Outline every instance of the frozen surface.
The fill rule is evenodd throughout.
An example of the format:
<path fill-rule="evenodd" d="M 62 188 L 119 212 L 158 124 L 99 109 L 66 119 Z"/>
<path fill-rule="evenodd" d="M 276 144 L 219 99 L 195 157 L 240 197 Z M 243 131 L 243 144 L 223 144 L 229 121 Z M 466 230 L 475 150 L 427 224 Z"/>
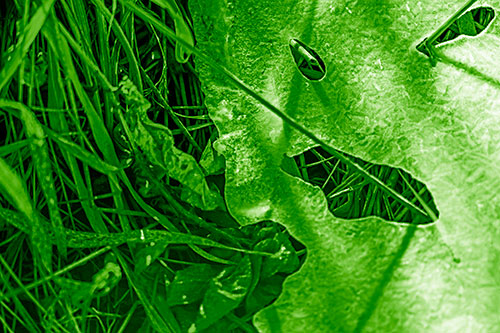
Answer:
<path fill-rule="evenodd" d="M 417 229 L 385 222 L 379 219 L 342 220 L 332 216 L 320 189 L 288 175 L 279 168 L 283 154 L 294 155 L 309 149 L 312 144 L 203 63 L 198 63 L 210 114 L 221 134 L 216 146 L 226 159 L 226 195 L 231 213 L 244 225 L 268 219 L 284 224 L 308 249 L 308 258 L 301 270 L 287 280 L 281 297 L 271 306 L 260 312 L 254 321 L 262 332 L 396 331 L 411 332 L 500 332 L 500 71 L 500 34 L 497 19 L 485 33 L 475 39 L 463 38 L 440 49 L 447 59 L 433 68 L 424 56 L 414 50 L 416 44 L 462 5 L 456 1 L 390 1 L 274 0 L 254 1 L 190 0 L 199 48 L 232 71 L 270 101 L 334 147 L 368 161 L 402 168 L 426 184 L 433 196 L 440 212 L 440 220 L 433 226 Z M 290 38 L 298 38 L 314 49 L 327 64 L 327 76 L 320 83 L 307 81 L 297 70 L 288 47 Z M 500 1 L 492 1 L 487 4 L 498 10 Z"/>

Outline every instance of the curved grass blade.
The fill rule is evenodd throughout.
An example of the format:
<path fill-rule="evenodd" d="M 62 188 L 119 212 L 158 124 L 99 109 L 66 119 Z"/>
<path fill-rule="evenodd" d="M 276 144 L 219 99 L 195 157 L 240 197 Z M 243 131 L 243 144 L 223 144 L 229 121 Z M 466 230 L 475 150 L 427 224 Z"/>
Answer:
<path fill-rule="evenodd" d="M 28 137 L 31 141 L 30 145 L 35 168 L 39 179 L 38 181 L 41 186 L 49 212 L 52 228 L 56 236 L 56 244 L 59 251 L 64 258 L 67 253 L 66 246 L 66 238 L 63 228 L 63 224 L 58 205 L 58 200 L 54 181 L 52 165 L 49 155 L 48 145 L 45 139 L 45 134 L 42 127 L 31 110 L 24 106 L 20 108 L 22 120 Z"/>
<path fill-rule="evenodd" d="M 34 222 L 35 214 L 31 201 L 27 193 L 26 188 L 19 176 L 11 169 L 4 159 L 0 158 L 0 191 L 7 200 L 17 209 L 25 215 L 28 220 L 28 225 L 26 226 L 28 230 L 33 228 L 30 224 Z"/>
<path fill-rule="evenodd" d="M 120 168 L 104 161 L 97 155 L 90 152 L 79 145 L 73 142 L 62 137 L 61 135 L 46 128 L 45 133 L 53 140 L 57 143 L 62 150 L 75 157 L 84 163 L 87 164 L 96 170 L 102 173 L 107 175 L 118 172 Z"/>

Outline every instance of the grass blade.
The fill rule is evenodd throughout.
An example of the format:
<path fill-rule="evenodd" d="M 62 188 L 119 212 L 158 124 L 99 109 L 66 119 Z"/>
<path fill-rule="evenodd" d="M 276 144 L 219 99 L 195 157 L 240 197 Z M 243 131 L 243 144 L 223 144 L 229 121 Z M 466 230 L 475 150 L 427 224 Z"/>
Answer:
<path fill-rule="evenodd" d="M 182 39 L 188 43 L 192 46 L 194 46 L 194 41 L 193 34 L 189 26 L 184 18 L 180 9 L 175 0 L 151 0 L 156 4 L 162 8 L 168 11 L 169 14 L 174 21 L 174 24 L 177 36 Z M 177 62 L 182 63 L 186 63 L 189 59 L 190 52 L 186 51 L 182 46 L 176 43 L 175 48 L 175 55 Z"/>
<path fill-rule="evenodd" d="M 0 99 L 0 107 L 9 107 L 14 108 L 20 111 L 20 116 L 23 122 L 30 144 L 32 156 L 38 176 L 42 191 L 45 197 L 52 223 L 52 227 L 56 235 L 56 245 L 62 256 L 66 257 L 66 240 L 63 228 L 62 219 L 59 212 L 58 200 L 54 183 L 53 172 L 49 155 L 48 145 L 45 139 L 45 134 L 42 127 L 31 110 L 21 103 L 7 101 Z"/>
<path fill-rule="evenodd" d="M 398 170 L 400 176 L 408 187 L 427 213 L 430 218 L 434 221 L 438 221 L 438 218 L 434 212 L 428 205 L 426 202 L 420 195 L 411 185 L 406 178 L 402 175 L 400 171 Z"/>
<path fill-rule="evenodd" d="M 0 91 L 1 91 L 14 74 L 19 66 L 20 66 L 33 42 L 43 26 L 53 5 L 56 0 L 48 0 L 43 2 L 41 6 L 38 8 L 28 24 L 25 28 L 17 43 L 12 55 L 9 56 L 10 59 L 0 72 Z"/>
<path fill-rule="evenodd" d="M 120 169 L 119 167 L 103 161 L 100 157 L 95 154 L 93 154 L 87 150 L 73 142 L 64 138 L 56 132 L 52 131 L 45 127 L 45 133 L 53 140 L 57 143 L 61 149 L 71 155 L 100 172 L 107 175 L 118 172 Z"/>
<path fill-rule="evenodd" d="M 1 157 L 0 159 L 0 192 L 3 192 L 5 198 L 15 207 L 24 214 L 27 219 L 28 224 L 27 229 L 32 230 L 32 240 L 34 248 L 35 248 L 40 256 L 44 268 L 42 272 L 51 271 L 51 245 L 48 236 L 48 232 L 43 224 L 38 217 L 32 205 L 31 200 L 27 194 L 26 187 L 18 176 Z"/>

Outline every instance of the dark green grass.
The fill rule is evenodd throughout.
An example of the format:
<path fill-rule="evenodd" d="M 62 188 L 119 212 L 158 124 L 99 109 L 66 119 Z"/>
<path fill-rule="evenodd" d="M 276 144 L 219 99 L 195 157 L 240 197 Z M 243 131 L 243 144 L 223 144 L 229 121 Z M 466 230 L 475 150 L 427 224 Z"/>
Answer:
<path fill-rule="evenodd" d="M 210 144 L 218 135 L 203 106 L 203 97 L 192 60 L 184 64 L 177 63 L 174 45 L 152 27 L 111 2 L 74 0 L 55 2 L 51 11 L 42 10 L 37 3 L 9 2 L 2 8 L 0 70 L 0 258 L 0 325 L 8 332 L 66 331 L 70 332 L 127 331 L 186 331 L 195 323 L 199 329 L 254 332 L 251 320 L 254 313 L 269 304 L 279 295 L 284 278 L 299 268 L 305 257 L 305 248 L 290 237 L 284 228 L 268 221 L 242 229 L 221 204 L 207 211 L 199 201 L 185 202 L 195 185 L 191 179 L 200 179 L 214 198 L 223 197 L 223 161 L 219 155 L 215 166 Z M 169 12 L 147 3 L 147 8 L 169 26 L 174 27 Z M 200 160 L 208 177 L 196 178 L 192 173 Z M 199 314 L 201 305 L 211 311 L 205 318 Z M 275 255 L 285 247 L 285 254 Z"/>
<path fill-rule="evenodd" d="M 414 178 L 403 170 L 381 165 L 372 164 L 345 154 L 343 156 L 359 165 L 363 171 L 352 167 L 348 164 L 320 148 L 315 148 L 293 158 L 297 167 L 295 174 L 311 184 L 319 186 L 324 192 L 330 209 L 335 216 L 348 219 L 372 216 L 378 216 L 390 221 L 423 224 L 432 222 L 437 220 L 439 214 L 431 194 L 425 185 Z M 375 177 L 385 184 L 382 186 L 373 182 L 367 175 Z M 386 190 L 388 188 L 393 189 L 392 193 Z"/>

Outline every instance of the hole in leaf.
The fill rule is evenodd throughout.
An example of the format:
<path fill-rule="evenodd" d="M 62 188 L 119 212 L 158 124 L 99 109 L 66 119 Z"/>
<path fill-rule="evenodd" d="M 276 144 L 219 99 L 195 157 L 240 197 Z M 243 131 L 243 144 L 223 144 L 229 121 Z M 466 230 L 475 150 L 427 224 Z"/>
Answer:
<path fill-rule="evenodd" d="M 329 209 L 335 216 L 348 219 L 372 216 L 377 216 L 391 221 L 421 224 L 431 223 L 436 220 L 439 214 L 431 194 L 425 185 L 403 170 L 383 165 L 372 164 L 346 154 L 340 153 L 344 160 L 339 159 L 320 148 L 314 148 L 292 158 L 286 158 L 282 165 L 283 170 L 321 188 L 324 192 L 327 200 Z M 352 161 L 362 168 L 363 172 L 351 166 L 345 160 Z M 380 182 L 374 181 L 376 177 Z"/>
<path fill-rule="evenodd" d="M 449 28 L 442 33 L 436 40 L 436 44 L 443 43 L 454 39 L 461 35 L 475 36 L 484 31 L 494 18 L 495 13 L 492 7 L 477 7 L 465 13 L 452 23 Z"/>
<path fill-rule="evenodd" d="M 326 74 L 326 66 L 324 62 L 318 54 L 314 50 L 297 39 L 291 39 L 289 43 L 292 55 L 293 58 L 299 70 L 303 76 L 310 80 L 317 81 L 322 79 Z"/>
<path fill-rule="evenodd" d="M 470 36 L 472 37 L 476 36 L 485 30 L 492 22 L 495 16 L 495 12 L 493 8 L 489 7 L 478 7 L 470 10 L 465 13 L 452 22 L 448 28 L 431 43 L 432 46 L 436 46 L 453 40 L 462 35 Z M 425 40 L 417 46 L 417 50 L 429 56 L 429 53 L 424 44 Z"/>

